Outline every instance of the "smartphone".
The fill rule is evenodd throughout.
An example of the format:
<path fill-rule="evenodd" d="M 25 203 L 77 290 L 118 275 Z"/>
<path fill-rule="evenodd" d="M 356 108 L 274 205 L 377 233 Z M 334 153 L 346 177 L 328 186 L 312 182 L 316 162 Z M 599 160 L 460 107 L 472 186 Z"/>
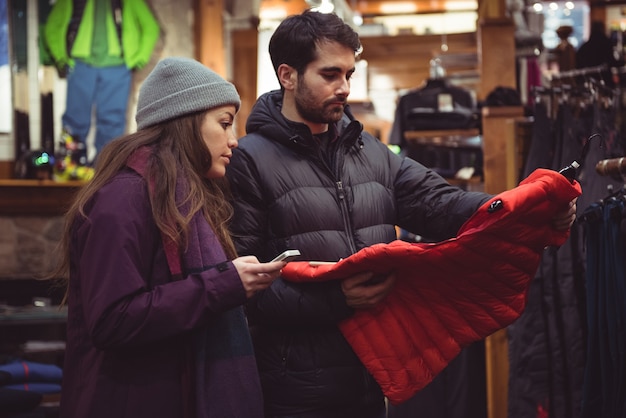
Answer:
<path fill-rule="evenodd" d="M 282 261 L 283 261 L 287 262 L 292 261 L 296 258 L 302 254 L 297 250 L 286 250 L 273 259 L 271 262 Z"/>
<path fill-rule="evenodd" d="M 332 265 L 338 263 L 336 262 L 315 261 L 309 261 L 309 265 L 312 266 L 313 266 Z"/>

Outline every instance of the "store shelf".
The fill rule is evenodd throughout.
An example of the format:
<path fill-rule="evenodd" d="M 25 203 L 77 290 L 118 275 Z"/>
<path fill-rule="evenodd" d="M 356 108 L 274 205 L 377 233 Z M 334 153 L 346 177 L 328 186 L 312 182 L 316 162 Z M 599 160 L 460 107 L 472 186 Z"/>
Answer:
<path fill-rule="evenodd" d="M 62 215 L 70 206 L 75 193 L 85 182 L 77 181 L 58 182 L 50 180 L 24 180 L 0 179 L 0 216 L 47 216 Z"/>

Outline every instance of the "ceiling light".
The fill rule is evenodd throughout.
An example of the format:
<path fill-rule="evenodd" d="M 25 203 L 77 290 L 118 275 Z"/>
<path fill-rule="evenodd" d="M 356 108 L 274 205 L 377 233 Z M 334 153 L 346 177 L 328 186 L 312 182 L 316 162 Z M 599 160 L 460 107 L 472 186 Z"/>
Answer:
<path fill-rule="evenodd" d="M 325 14 L 331 13 L 333 12 L 335 8 L 334 3 L 330 0 L 322 0 L 321 4 L 317 7 L 312 8 L 312 10 L 317 11 L 321 13 L 327 13 Z"/>

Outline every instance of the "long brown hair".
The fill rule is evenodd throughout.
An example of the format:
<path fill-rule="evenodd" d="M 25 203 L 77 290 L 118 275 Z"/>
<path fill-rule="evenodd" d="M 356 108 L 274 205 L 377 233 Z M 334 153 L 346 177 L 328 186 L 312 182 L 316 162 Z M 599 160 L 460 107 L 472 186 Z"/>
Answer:
<path fill-rule="evenodd" d="M 160 231 L 178 244 L 179 248 L 186 248 L 190 221 L 199 210 L 213 228 L 227 256 L 231 259 L 236 258 L 236 251 L 228 230 L 228 224 L 233 214 L 233 210 L 226 197 L 228 190 L 226 178 L 208 179 L 203 176 L 210 167 L 212 161 L 210 153 L 202 138 L 200 128 L 207 112 L 203 111 L 164 122 L 118 138 L 110 142 L 98 156 L 94 177 L 80 189 L 65 216 L 65 227 L 58 249 L 60 253 L 59 264 L 51 277 L 60 278 L 66 287 L 66 299 L 69 280 L 70 258 L 70 248 L 73 226 L 79 217 L 85 217 L 85 207 L 95 193 L 119 172 L 125 168 L 128 158 L 138 149 L 145 146 L 151 147 L 152 152 L 148 160 L 145 177 L 151 179 L 154 186 L 150 194 L 150 201 L 155 222 Z M 187 185 L 184 198 L 177 204 L 175 196 L 177 176 L 185 176 Z M 189 208 L 189 212 L 184 214 L 179 211 L 180 203 L 185 203 Z"/>

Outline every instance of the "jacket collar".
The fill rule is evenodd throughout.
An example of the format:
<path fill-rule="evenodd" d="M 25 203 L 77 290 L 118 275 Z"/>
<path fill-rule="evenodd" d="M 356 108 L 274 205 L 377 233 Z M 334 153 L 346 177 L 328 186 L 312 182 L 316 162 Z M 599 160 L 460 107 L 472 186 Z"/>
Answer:
<path fill-rule="evenodd" d="M 307 125 L 286 119 L 282 113 L 282 91 L 274 90 L 259 97 L 252 109 L 246 125 L 246 130 L 249 135 L 255 133 L 292 147 L 302 148 L 308 150 L 320 148 Z M 350 110 L 349 105 L 344 108 L 344 115 L 340 121 L 330 126 L 333 136 L 348 148 L 354 146 L 359 139 L 362 131 L 362 124 L 355 119 Z"/>

